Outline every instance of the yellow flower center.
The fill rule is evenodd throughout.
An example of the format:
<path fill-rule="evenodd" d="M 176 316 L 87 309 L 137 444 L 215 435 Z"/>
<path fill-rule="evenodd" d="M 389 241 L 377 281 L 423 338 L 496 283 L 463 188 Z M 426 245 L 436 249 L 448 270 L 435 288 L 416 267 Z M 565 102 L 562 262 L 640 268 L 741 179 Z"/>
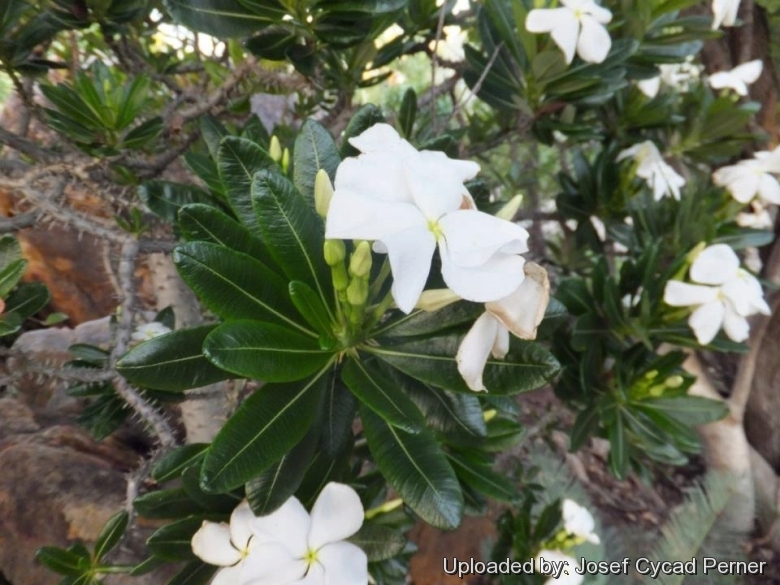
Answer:
<path fill-rule="evenodd" d="M 303 559 L 307 564 L 307 566 L 310 566 L 319 561 L 318 560 L 317 551 L 309 548 L 303 558 Z"/>
<path fill-rule="evenodd" d="M 438 222 L 434 220 L 428 220 L 428 227 L 429 231 L 433 234 L 437 242 L 443 238 L 443 232 Z"/>
<path fill-rule="evenodd" d="M 585 14 L 582 8 L 575 8 L 573 11 L 574 15 L 577 20 L 581 20 L 582 18 Z"/>

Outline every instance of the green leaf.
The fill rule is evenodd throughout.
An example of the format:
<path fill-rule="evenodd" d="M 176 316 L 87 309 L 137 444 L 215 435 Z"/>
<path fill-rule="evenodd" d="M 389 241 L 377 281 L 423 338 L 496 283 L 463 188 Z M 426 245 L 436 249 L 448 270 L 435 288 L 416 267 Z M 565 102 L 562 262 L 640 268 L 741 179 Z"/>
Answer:
<path fill-rule="evenodd" d="M 250 229 L 252 233 L 257 233 L 259 226 L 253 209 L 250 195 L 253 178 L 256 173 L 264 169 L 271 169 L 277 166 L 275 162 L 263 148 L 248 139 L 231 136 L 227 136 L 221 141 L 217 162 L 221 180 L 226 188 L 226 193 L 232 207 L 240 221 Z"/>
<path fill-rule="evenodd" d="M 146 121 L 129 131 L 124 137 L 121 144 L 125 148 L 142 148 L 157 138 L 162 132 L 164 128 L 164 124 L 161 117 L 157 116 Z"/>
<path fill-rule="evenodd" d="M 189 563 L 166 584 L 169 585 L 206 585 L 220 567 L 206 564 L 198 560 Z"/>
<path fill-rule="evenodd" d="M 389 424 L 410 433 L 415 434 L 421 431 L 424 427 L 424 420 L 420 411 L 412 400 L 404 393 L 402 388 L 391 379 L 383 375 L 377 366 L 364 359 L 350 359 L 342 371 L 343 380 L 358 400 L 384 419 Z"/>
<path fill-rule="evenodd" d="M 480 462 L 474 461 L 465 454 L 450 451 L 447 456 L 456 474 L 463 482 L 485 495 L 499 501 L 512 503 L 518 496 L 518 488 L 511 479 L 494 471 L 490 466 Z"/>
<path fill-rule="evenodd" d="M 138 497 L 133 501 L 133 506 L 140 515 L 152 519 L 173 519 L 180 518 L 204 512 L 202 507 L 190 497 L 183 488 L 174 488 L 147 493 Z"/>
<path fill-rule="evenodd" d="M 423 412 L 428 427 L 444 436 L 447 440 L 454 440 L 459 443 L 463 442 L 472 443 L 480 441 L 487 433 L 481 405 L 478 398 L 472 395 L 457 393 L 451 393 L 425 385 L 414 379 L 399 373 L 404 379 L 403 387 L 405 391 Z"/>
<path fill-rule="evenodd" d="M 273 258 L 290 280 L 298 280 L 311 285 L 321 298 L 328 298 L 324 292 L 330 291 L 330 272 L 324 261 L 322 251 L 324 240 L 324 224 L 314 210 L 313 203 L 306 200 L 284 176 L 266 171 L 262 171 L 256 175 L 252 184 L 252 200 L 264 240 Z"/>
<path fill-rule="evenodd" d="M 403 534 L 398 531 L 383 525 L 366 521 L 357 533 L 348 539 L 348 541 L 358 546 L 365 552 L 369 562 L 377 562 L 391 559 L 401 553 L 407 544 L 407 541 Z"/>
<path fill-rule="evenodd" d="M 83 573 L 85 569 L 84 560 L 81 556 L 71 551 L 52 546 L 44 546 L 37 550 L 35 554 L 36 560 L 52 571 L 61 575 L 68 575 L 77 576 Z"/>
<path fill-rule="evenodd" d="M 392 487 L 422 519 L 438 528 L 453 529 L 460 524 L 463 512 L 464 499 L 457 478 L 435 438 L 427 430 L 416 434 L 410 434 L 386 424 L 385 421 L 363 406 L 360 411 L 369 448 L 380 470 Z"/>
<path fill-rule="evenodd" d="M 334 459 L 342 453 L 352 436 L 352 424 L 355 418 L 357 402 L 354 396 L 344 384 L 340 376 L 332 376 L 326 386 L 320 423 L 320 445 L 325 456 Z"/>
<path fill-rule="evenodd" d="M 0 271 L 4 270 L 6 267 L 15 262 L 23 259 L 21 247 L 17 239 L 13 235 L 7 234 L 0 237 Z"/>
<path fill-rule="evenodd" d="M 299 312 L 304 318 L 317 332 L 329 336 L 333 336 L 333 325 L 330 320 L 326 306 L 323 301 L 312 288 L 300 281 L 293 281 L 289 283 L 289 292 L 291 300 Z"/>
<path fill-rule="evenodd" d="M 11 262 L 0 271 L 0 298 L 5 298 L 16 285 L 23 275 L 27 267 L 27 261 L 22 259 Z"/>
<path fill-rule="evenodd" d="M 151 471 L 151 477 L 159 483 L 162 483 L 179 477 L 185 469 L 198 463 L 202 460 L 209 445 L 206 443 L 193 443 L 178 447 L 161 458 L 154 466 Z"/>
<path fill-rule="evenodd" d="M 426 383 L 444 389 L 472 394 L 457 369 L 456 356 L 462 337 L 457 335 L 449 335 L 422 340 L 415 340 L 387 347 L 364 347 L 365 351 L 373 353 L 383 360 L 405 373 Z M 538 388 L 549 382 L 558 372 L 560 367 L 556 359 L 539 344 L 512 339 L 509 352 L 504 360 L 488 359 L 483 374 L 484 383 L 490 393 L 500 395 L 520 393 Z"/>
<path fill-rule="evenodd" d="M 94 549 L 94 556 L 97 561 L 101 560 L 105 554 L 112 550 L 121 540 L 127 527 L 129 519 L 129 514 L 125 511 L 121 511 L 110 518 L 101 531 L 96 541 Z"/>
<path fill-rule="evenodd" d="M 173 522 L 162 527 L 148 538 L 145 545 L 154 556 L 167 560 L 173 561 L 194 559 L 196 555 L 192 552 L 191 541 L 192 537 L 201 526 L 203 518 L 196 516 Z"/>
<path fill-rule="evenodd" d="M 258 321 L 241 320 L 225 322 L 206 337 L 203 348 L 205 354 L 211 362 L 223 369 L 248 378 L 273 382 L 283 382 L 299 380 L 319 370 L 332 359 L 333 352 L 321 349 L 316 338 L 269 323 Z"/>
<path fill-rule="evenodd" d="M 245 487 L 247 499 L 252 510 L 258 517 L 272 513 L 293 496 L 300 486 L 312 460 L 317 443 L 319 429 L 313 427 L 303 439 L 277 462 L 264 471 L 257 477 L 247 482 Z"/>
<path fill-rule="evenodd" d="M 237 488 L 259 474 L 282 458 L 291 448 L 302 440 L 313 420 L 328 378 L 325 374 L 327 367 L 305 381 L 283 384 L 267 384 L 248 398 L 228 421 L 215 438 L 207 453 L 203 466 L 201 478 L 202 487 L 208 492 L 218 492 Z"/>
<path fill-rule="evenodd" d="M 147 182 L 138 188 L 138 195 L 151 211 L 171 223 L 175 222 L 178 212 L 183 206 L 195 203 L 214 204 L 214 200 L 212 196 L 196 186 L 180 184 L 167 181 L 155 181 Z"/>
<path fill-rule="evenodd" d="M 640 403 L 643 410 L 657 410 L 678 421 L 687 425 L 694 426 L 710 423 L 724 418 L 729 412 L 727 405 L 723 402 L 702 397 L 685 395 L 677 397 L 663 398 L 653 398 L 644 400 Z"/>
<path fill-rule="evenodd" d="M 192 289 L 205 306 L 224 319 L 250 319 L 265 320 L 286 325 L 311 336 L 315 335 L 289 316 L 298 316 L 288 294 L 288 288 L 284 280 L 261 262 L 247 255 L 216 244 L 204 242 L 191 242 L 177 247 L 173 254 L 173 260 L 183 279 Z"/>
<path fill-rule="evenodd" d="M 227 494 L 222 493 L 218 494 L 212 494 L 204 492 L 200 485 L 200 465 L 196 465 L 188 468 L 182 473 L 182 486 L 185 492 L 193 502 L 197 503 L 200 508 L 206 512 L 228 516 L 237 506 L 243 498 L 231 493 Z"/>
<path fill-rule="evenodd" d="M 219 38 L 231 38 L 248 36 L 279 18 L 284 14 L 272 9 L 265 11 L 250 11 L 236 0 L 164 0 L 165 6 L 170 14 L 175 20 L 196 31 L 203 32 Z"/>
<path fill-rule="evenodd" d="M 413 88 L 408 88 L 405 92 L 402 101 L 399 113 L 399 121 L 404 137 L 410 140 L 413 134 L 414 124 L 417 112 L 417 95 Z"/>
<path fill-rule="evenodd" d="M 429 336 L 462 326 L 469 325 L 485 311 L 482 304 L 460 301 L 447 306 L 437 311 L 426 311 L 418 310 L 406 315 L 399 315 L 380 327 L 373 335 L 377 336 L 406 337 Z"/>
<path fill-rule="evenodd" d="M 315 177 L 319 169 L 324 169 L 328 174 L 332 182 L 335 180 L 336 169 L 341 161 L 337 147 L 332 137 L 325 128 L 313 119 L 307 119 L 295 140 L 293 158 L 293 181 L 295 186 L 307 202 L 313 206 Z"/>
<path fill-rule="evenodd" d="M 608 434 L 610 445 L 609 464 L 612 472 L 616 478 L 621 480 L 625 478 L 628 472 L 629 466 L 628 440 L 622 415 L 618 410 L 614 421 L 608 430 Z"/>
<path fill-rule="evenodd" d="M 571 451 L 576 451 L 584 445 L 587 440 L 594 432 L 598 428 L 599 420 L 599 414 L 598 409 L 594 406 L 589 406 L 579 413 L 575 421 L 571 431 L 570 447 Z"/>
<path fill-rule="evenodd" d="M 171 332 L 142 343 L 128 351 L 119 361 L 117 365 L 118 372 L 132 383 L 147 388 L 177 392 L 192 388 L 201 387 L 230 378 L 230 374 L 214 366 L 203 354 L 202 347 L 207 335 L 214 329 L 213 324 L 199 327 Z"/>
<path fill-rule="evenodd" d="M 49 301 L 50 296 L 47 287 L 41 283 L 26 283 L 20 285 L 13 290 L 5 300 L 5 314 L 15 313 L 23 320 L 35 314 L 45 307 Z"/>

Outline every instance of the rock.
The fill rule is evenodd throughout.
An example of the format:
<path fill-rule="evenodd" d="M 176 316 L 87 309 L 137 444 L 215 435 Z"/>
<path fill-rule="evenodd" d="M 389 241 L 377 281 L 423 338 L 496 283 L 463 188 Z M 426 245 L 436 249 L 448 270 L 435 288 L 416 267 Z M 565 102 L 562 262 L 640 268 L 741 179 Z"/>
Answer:
<path fill-rule="evenodd" d="M 0 401 L 0 540 L 0 572 L 12 585 L 56 585 L 61 578 L 38 564 L 34 556 L 38 548 L 49 545 L 66 547 L 77 542 L 93 544 L 104 523 L 123 507 L 126 487 L 125 474 L 139 459 L 130 449 L 95 442 L 83 430 L 69 426 L 57 426 L 42 430 L 31 409 L 18 400 L 3 397 Z M 132 580 L 124 577 L 110 581 L 116 585 L 124 584 L 149 585 L 164 582 L 159 573 Z"/>

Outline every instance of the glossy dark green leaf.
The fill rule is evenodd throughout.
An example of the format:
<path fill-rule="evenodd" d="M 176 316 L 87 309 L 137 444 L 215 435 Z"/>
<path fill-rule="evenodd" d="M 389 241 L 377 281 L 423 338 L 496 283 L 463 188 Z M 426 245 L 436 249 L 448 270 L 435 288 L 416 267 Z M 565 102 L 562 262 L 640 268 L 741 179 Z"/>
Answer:
<path fill-rule="evenodd" d="M 303 326 L 294 306 L 290 299 L 286 282 L 261 262 L 247 255 L 216 244 L 204 242 L 190 242 L 174 249 L 173 260 L 183 279 L 193 290 L 206 307 L 224 319 L 253 319 L 264 320 L 285 325 L 307 335 L 314 336 L 313 332 Z"/>
<path fill-rule="evenodd" d="M 28 318 L 35 314 L 46 306 L 49 301 L 50 296 L 47 287 L 41 283 L 24 283 L 14 288 L 5 300 L 5 314 L 15 313 L 22 319 Z"/>
<path fill-rule="evenodd" d="M 203 346 L 204 353 L 212 363 L 225 370 L 248 378 L 272 382 L 283 382 L 299 380 L 319 370 L 332 359 L 333 352 L 321 349 L 316 338 L 293 330 L 266 322 L 242 320 L 223 323 L 207 336 Z"/>
<path fill-rule="evenodd" d="M 457 335 L 448 335 L 429 339 L 409 341 L 401 344 L 379 348 L 365 348 L 380 358 L 403 372 L 428 384 L 447 390 L 472 393 L 457 370 L 456 356 L 462 337 Z M 504 360 L 488 359 L 483 374 L 484 383 L 490 393 L 500 395 L 514 394 L 539 388 L 550 381 L 558 372 L 560 367 L 556 359 L 539 344 L 512 339 L 510 350 Z"/>
<path fill-rule="evenodd" d="M 320 422 L 321 429 L 320 440 L 322 451 L 327 457 L 335 458 L 344 451 L 352 434 L 352 424 L 356 414 L 357 402 L 354 396 L 344 384 L 339 376 L 332 376 L 327 383 L 323 400 L 322 414 Z"/>
<path fill-rule="evenodd" d="M 204 356 L 202 347 L 207 335 L 214 329 L 213 324 L 199 327 L 175 331 L 144 342 L 133 348 L 120 359 L 117 365 L 118 372 L 132 383 L 147 388 L 177 392 L 192 388 L 200 387 L 230 378 L 230 374 L 216 367 Z"/>
<path fill-rule="evenodd" d="M 259 171 L 276 167 L 276 163 L 264 149 L 248 139 L 231 136 L 227 136 L 221 140 L 217 163 L 221 179 L 226 188 L 226 192 L 232 208 L 241 222 L 249 228 L 254 235 L 258 229 L 258 223 L 252 205 L 251 196 L 251 186 L 254 175 Z"/>
<path fill-rule="evenodd" d="M 262 516 L 272 513 L 293 496 L 300 486 L 311 462 L 317 444 L 319 429 L 313 427 L 303 439 L 277 462 L 272 465 L 258 476 L 247 482 L 245 487 L 246 497 L 253 512 L 258 516 Z"/>
<path fill-rule="evenodd" d="M 148 493 L 138 497 L 134 500 L 133 504 L 137 512 L 142 516 L 153 519 L 177 519 L 204 512 L 202 507 L 190 497 L 183 488 L 173 488 Z"/>
<path fill-rule="evenodd" d="M 206 564 L 199 560 L 189 563 L 166 584 L 169 585 L 206 585 L 214 575 L 220 568 L 216 566 Z"/>
<path fill-rule="evenodd" d="M 163 0 L 170 15 L 177 21 L 193 30 L 206 33 L 219 38 L 228 38 L 248 36 L 282 16 L 277 10 L 270 9 L 265 11 L 260 10 L 254 11 L 249 9 L 236 0 Z M 274 2 L 269 4 L 273 6 Z"/>
<path fill-rule="evenodd" d="M 427 430 L 416 434 L 410 434 L 389 425 L 381 418 L 365 407 L 361 407 L 360 412 L 369 448 L 380 470 L 388 482 L 410 508 L 425 521 L 439 528 L 452 529 L 460 524 L 463 512 L 463 495 L 454 472 L 435 438 Z"/>
<path fill-rule="evenodd" d="M 377 336 L 404 337 L 429 336 L 459 327 L 469 325 L 484 312 L 484 305 L 463 301 L 451 304 L 437 311 L 427 311 L 417 310 L 407 315 L 400 314 L 392 318 L 386 323 L 379 327 L 375 334 Z"/>
<path fill-rule="evenodd" d="M 196 465 L 188 468 L 182 473 L 182 486 L 188 497 L 206 512 L 228 516 L 240 503 L 242 498 L 234 494 L 212 494 L 204 492 L 200 485 L 200 465 Z"/>
<path fill-rule="evenodd" d="M 196 186 L 156 180 L 145 183 L 138 188 L 138 195 L 151 211 L 171 223 L 175 222 L 179 211 L 183 206 L 195 203 L 208 204 L 214 206 L 215 202 L 211 195 Z"/>
<path fill-rule="evenodd" d="M 525 431 L 522 425 L 515 421 L 504 418 L 495 417 L 486 424 L 487 430 L 487 438 L 482 445 L 482 449 L 493 452 L 502 452 L 507 451 L 522 441 L 525 436 Z"/>
<path fill-rule="evenodd" d="M 377 562 L 390 559 L 400 554 L 408 542 L 402 533 L 389 527 L 374 522 L 366 521 L 357 533 L 348 539 L 348 541 L 358 546 L 365 552 L 369 562 Z"/>
<path fill-rule="evenodd" d="M 205 455 L 205 451 L 210 444 L 204 443 L 193 443 L 178 447 L 168 453 L 159 460 L 153 467 L 151 471 L 151 477 L 159 483 L 162 483 L 179 477 L 185 469 L 199 463 Z"/>
<path fill-rule="evenodd" d="M 147 539 L 146 544 L 149 551 L 156 557 L 172 561 L 195 559 L 191 544 L 192 537 L 201 526 L 203 519 L 198 516 L 175 521 L 160 528 Z"/>
<path fill-rule="evenodd" d="M 4 268 L 0 269 L 0 298 L 6 297 L 19 281 L 26 270 L 27 266 L 27 261 L 22 259 L 8 263 Z"/>
<path fill-rule="evenodd" d="M 338 149 L 332 137 L 325 128 L 313 119 L 309 119 L 303 125 L 295 141 L 293 157 L 294 164 L 293 171 L 293 178 L 295 186 L 305 199 L 313 204 L 314 198 L 314 187 L 316 175 L 319 169 L 323 169 L 329 174 L 330 180 L 334 182 L 336 170 L 341 160 Z"/>
<path fill-rule="evenodd" d="M 473 460 L 466 454 L 455 452 L 449 452 L 447 456 L 457 476 L 465 483 L 485 495 L 496 500 L 504 502 L 512 502 L 518 498 L 518 486 L 508 477 L 495 472 L 490 466 L 482 462 Z"/>
<path fill-rule="evenodd" d="M 402 100 L 399 115 L 399 121 L 404 137 L 410 140 L 413 134 L 414 125 L 417 113 L 417 95 L 413 88 L 408 88 L 405 92 Z"/>
<path fill-rule="evenodd" d="M 44 546 L 36 551 L 35 556 L 37 561 L 52 571 L 61 575 L 71 575 L 76 576 L 81 574 L 88 566 L 88 562 L 85 567 L 84 559 L 76 553 L 54 546 Z"/>
<path fill-rule="evenodd" d="M 328 377 L 322 371 L 304 381 L 284 384 L 267 384 L 247 399 L 219 432 L 208 451 L 203 466 L 201 478 L 202 485 L 207 491 L 218 492 L 237 488 L 261 473 L 279 460 L 305 436 L 314 418 Z"/>
<path fill-rule="evenodd" d="M 331 292 L 330 271 L 324 261 L 322 251 L 324 240 L 324 223 L 314 210 L 313 201 L 307 201 L 284 176 L 266 171 L 262 171 L 256 175 L 252 185 L 252 200 L 263 237 L 276 264 L 280 266 L 290 280 L 298 280 L 310 285 L 321 298 L 330 298 Z"/>
<path fill-rule="evenodd" d="M 300 281 L 293 281 L 289 283 L 289 291 L 290 297 L 297 310 L 310 325 L 319 333 L 331 336 L 333 335 L 333 325 L 328 314 L 328 311 L 323 301 L 312 288 Z"/>
<path fill-rule="evenodd" d="M 685 395 L 677 397 L 647 399 L 642 401 L 641 405 L 643 410 L 657 410 L 687 425 L 694 426 L 705 424 L 719 420 L 726 416 L 729 411 L 727 405 L 723 402 L 702 397 Z"/>
<path fill-rule="evenodd" d="M 384 375 L 378 367 L 369 360 L 361 359 L 350 359 L 342 371 L 343 380 L 358 400 L 381 417 L 389 424 L 410 433 L 416 433 L 424 428 L 424 420 L 422 414 L 413 401 L 406 395 L 401 387 L 392 379 Z"/>
<path fill-rule="evenodd" d="M 164 123 L 161 117 L 156 116 L 139 125 L 128 132 L 124 137 L 121 144 L 125 148 L 142 148 L 148 145 L 160 135 L 164 128 Z"/>
<path fill-rule="evenodd" d="M 624 479 L 628 473 L 629 465 L 628 438 L 626 433 L 625 424 L 619 411 L 613 422 L 608 429 L 608 435 L 610 446 L 609 462 L 612 473 L 619 479 Z"/>
<path fill-rule="evenodd" d="M 0 236 L 0 271 L 4 270 L 9 265 L 23 258 L 20 244 L 16 238 L 8 233 L 4 235 Z"/>
<path fill-rule="evenodd" d="M 184 206 L 180 211 L 178 218 L 180 230 L 188 241 L 200 241 L 214 243 L 248 255 L 268 266 L 272 265 L 273 262 L 267 249 L 262 240 L 252 235 L 247 228 L 220 210 L 211 206 L 199 204 Z"/>
<path fill-rule="evenodd" d="M 98 560 L 102 559 L 104 555 L 113 549 L 121 540 L 127 527 L 129 519 L 128 513 L 124 510 L 111 517 L 102 529 L 96 540 L 94 550 L 94 557 Z"/>

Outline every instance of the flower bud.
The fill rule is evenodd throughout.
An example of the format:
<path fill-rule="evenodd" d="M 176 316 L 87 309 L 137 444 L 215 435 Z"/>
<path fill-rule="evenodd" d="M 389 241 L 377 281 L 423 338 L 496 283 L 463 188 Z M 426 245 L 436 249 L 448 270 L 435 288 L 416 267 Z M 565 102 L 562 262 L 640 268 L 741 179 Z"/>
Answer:
<path fill-rule="evenodd" d="M 318 214 L 319 215 L 324 218 L 327 216 L 328 209 L 334 192 L 333 186 L 327 173 L 324 169 L 319 169 L 316 175 L 315 181 L 314 192 L 315 207 Z"/>
<path fill-rule="evenodd" d="M 361 241 L 357 246 L 350 259 L 349 270 L 350 275 L 356 278 L 364 278 L 368 276 L 371 270 L 372 260 L 370 245 L 367 241 Z"/>
<path fill-rule="evenodd" d="M 678 374 L 668 377 L 665 382 L 666 387 L 673 389 L 680 388 L 678 387 L 682 386 L 685 380 L 681 375 Z"/>
<path fill-rule="evenodd" d="M 495 217 L 509 221 L 512 221 L 522 204 L 523 199 L 523 195 L 516 195 L 495 214 Z"/>
<path fill-rule="evenodd" d="M 277 163 L 281 161 L 283 155 L 282 148 L 280 142 L 275 135 L 270 138 L 269 153 L 270 157 Z"/>
<path fill-rule="evenodd" d="M 366 280 L 362 278 L 353 278 L 346 291 L 348 302 L 355 307 L 364 305 L 368 298 L 368 284 Z"/>
<path fill-rule="evenodd" d="M 284 173 L 288 172 L 290 161 L 290 152 L 288 148 L 285 148 L 282 155 L 281 160 L 281 166 Z"/>
<path fill-rule="evenodd" d="M 323 250 L 324 258 L 327 264 L 332 267 L 344 261 L 346 254 L 346 249 L 343 240 L 329 239 L 324 242 Z"/>
<path fill-rule="evenodd" d="M 432 289 L 423 291 L 415 307 L 428 312 L 433 312 L 445 307 L 459 300 L 461 298 L 449 289 Z"/>

